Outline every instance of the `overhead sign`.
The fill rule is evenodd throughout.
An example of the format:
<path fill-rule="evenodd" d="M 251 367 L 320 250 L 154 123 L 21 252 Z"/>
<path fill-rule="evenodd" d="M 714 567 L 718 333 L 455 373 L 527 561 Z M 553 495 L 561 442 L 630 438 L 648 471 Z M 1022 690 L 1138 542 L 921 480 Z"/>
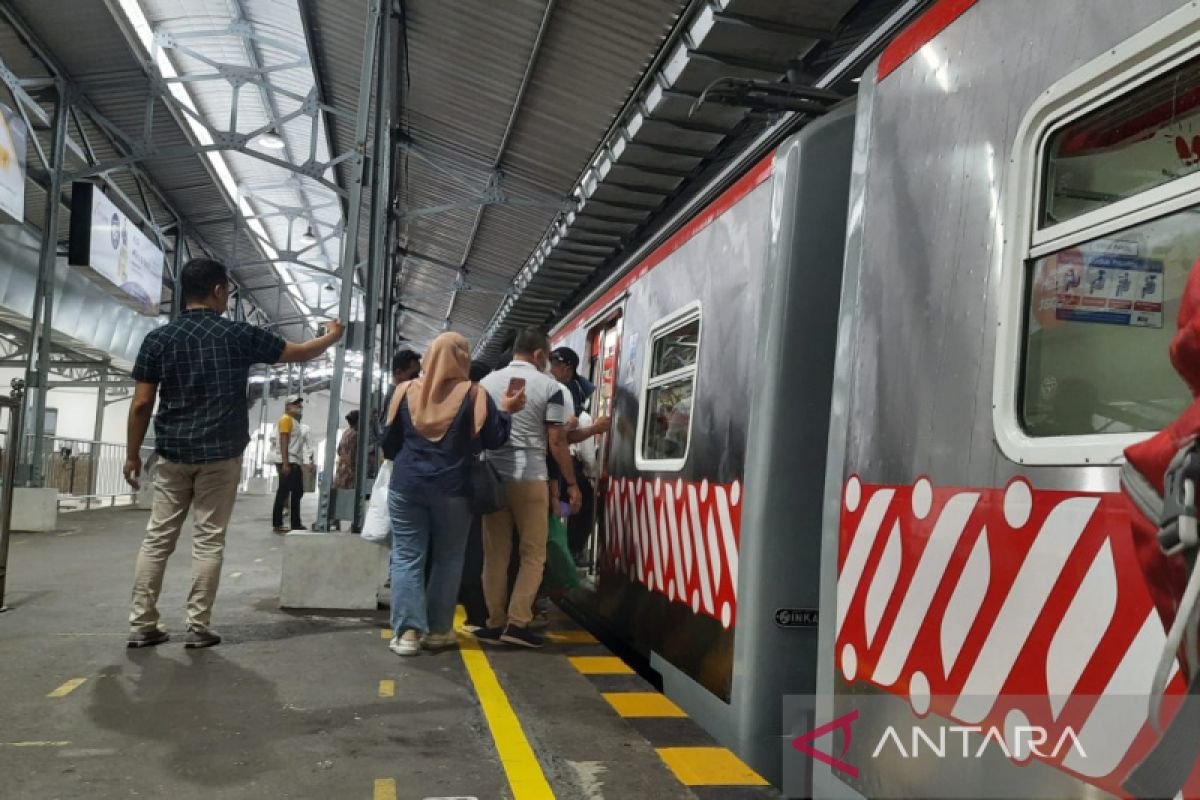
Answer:
<path fill-rule="evenodd" d="M 165 254 L 147 237 L 101 192 L 91 183 L 75 183 L 73 187 L 69 252 L 69 264 L 84 268 L 109 286 L 115 296 L 144 314 L 158 316 Z"/>
<path fill-rule="evenodd" d="M 0 103 L 0 211 L 19 222 L 24 220 L 24 211 L 27 128 L 19 116 L 5 104 Z"/>

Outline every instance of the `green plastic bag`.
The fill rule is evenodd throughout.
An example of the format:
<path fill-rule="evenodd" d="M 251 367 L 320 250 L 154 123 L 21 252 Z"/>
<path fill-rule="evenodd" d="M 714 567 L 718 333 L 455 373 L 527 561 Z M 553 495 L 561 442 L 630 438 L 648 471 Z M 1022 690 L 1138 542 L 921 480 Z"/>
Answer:
<path fill-rule="evenodd" d="M 559 516 L 551 514 L 549 520 L 549 532 L 545 576 L 546 588 L 552 590 L 568 590 L 579 586 L 579 575 L 569 548 L 566 524 Z"/>

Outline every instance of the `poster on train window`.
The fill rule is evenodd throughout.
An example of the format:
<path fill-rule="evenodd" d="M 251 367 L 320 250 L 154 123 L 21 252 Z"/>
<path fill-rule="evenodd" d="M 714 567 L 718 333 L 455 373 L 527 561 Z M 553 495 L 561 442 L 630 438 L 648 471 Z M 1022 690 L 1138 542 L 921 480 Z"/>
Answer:
<path fill-rule="evenodd" d="M 0 211 L 17 222 L 23 221 L 24 215 L 27 128 L 18 114 L 5 104 L 0 103 Z"/>
<path fill-rule="evenodd" d="M 1163 262 L 1140 257 L 1137 243 L 1114 240 L 1105 240 L 1087 245 L 1085 249 L 1072 249 L 1057 254 L 1052 272 L 1055 283 L 1055 316 L 1057 320 L 1122 325 L 1134 327 L 1163 328 L 1163 289 L 1164 267 Z"/>
<path fill-rule="evenodd" d="M 161 298 L 165 254 L 95 186 L 88 183 L 75 183 L 73 187 L 69 255 L 69 264 L 83 268 L 111 288 L 113 295 L 145 315 L 157 316 Z"/>

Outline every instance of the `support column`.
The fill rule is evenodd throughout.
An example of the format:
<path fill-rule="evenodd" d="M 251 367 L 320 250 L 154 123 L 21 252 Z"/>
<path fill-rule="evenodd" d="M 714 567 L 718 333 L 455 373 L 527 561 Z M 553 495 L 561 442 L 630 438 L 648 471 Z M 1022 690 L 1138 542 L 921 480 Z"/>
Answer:
<path fill-rule="evenodd" d="M 57 240 L 61 204 L 57 201 L 62 195 L 65 145 L 70 108 L 69 90 L 64 81 L 56 81 L 57 93 L 52 135 L 48 200 L 45 211 L 38 273 L 31 316 L 31 338 L 25 380 L 26 389 L 24 421 L 19 452 L 22 453 L 20 479 L 26 486 L 35 487 L 43 484 L 42 465 L 44 446 L 46 395 L 48 391 L 54 285 L 54 276 L 57 260 Z"/>
<path fill-rule="evenodd" d="M 98 476 L 99 458 L 101 454 L 100 442 L 103 438 L 103 427 L 106 405 L 106 394 L 109 364 L 105 362 L 99 370 L 99 380 L 97 390 L 97 401 L 94 425 L 94 431 L 91 455 L 91 467 L 90 471 L 88 497 L 85 503 L 87 509 L 91 509 L 92 495 L 96 495 Z"/>
<path fill-rule="evenodd" d="M 363 499 L 366 489 L 371 442 L 370 438 L 371 416 L 375 392 L 374 370 L 377 345 L 377 313 L 383 275 L 387 272 L 389 200 L 391 183 L 392 69 L 391 58 L 395 33 L 394 16 L 389 12 L 382 19 L 380 29 L 380 51 L 376 76 L 376 101 L 372 166 L 370 244 L 364 289 L 364 343 L 360 392 L 359 440 L 356 461 L 356 481 L 354 487 L 354 513 L 352 530 L 359 531 L 363 520 Z"/>
<path fill-rule="evenodd" d="M 181 272 L 184 261 L 183 255 L 184 243 L 184 235 L 181 222 L 176 222 L 176 228 L 175 245 L 173 257 L 172 282 L 172 296 L 171 319 L 176 319 L 180 314 L 183 308 L 182 295 Z"/>
<path fill-rule="evenodd" d="M 347 223 L 343 237 L 340 272 L 341 294 L 339 305 L 339 317 L 344 322 L 349 322 L 352 309 L 355 275 L 358 259 L 358 235 L 361 219 L 364 169 L 373 74 L 377 48 L 381 38 L 382 0 L 371 0 L 365 33 L 364 50 L 359 89 L 354 149 L 353 172 L 347 209 Z M 326 442 L 324 450 L 324 471 L 319 487 L 320 494 L 318 514 L 313 529 L 320 531 L 328 531 L 332 479 L 336 458 L 337 434 L 340 420 L 341 388 L 345 373 L 346 353 L 346 337 L 335 346 L 334 371 L 330 384 Z"/>

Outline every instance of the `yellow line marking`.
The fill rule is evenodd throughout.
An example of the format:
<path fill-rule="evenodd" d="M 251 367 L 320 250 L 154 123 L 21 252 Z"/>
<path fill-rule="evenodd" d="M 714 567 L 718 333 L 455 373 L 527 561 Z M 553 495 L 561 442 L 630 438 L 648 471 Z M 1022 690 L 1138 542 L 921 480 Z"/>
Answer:
<path fill-rule="evenodd" d="M 397 800 L 397 789 L 395 779 L 389 778 L 376 779 L 374 783 L 374 792 L 373 796 L 374 800 Z"/>
<path fill-rule="evenodd" d="M 603 698 L 615 709 L 620 716 L 628 718 L 635 717 L 687 717 L 686 713 L 669 699 L 665 696 L 656 692 L 620 692 L 616 693 L 602 693 Z"/>
<path fill-rule="evenodd" d="M 584 630 L 570 630 L 562 631 L 548 632 L 546 635 L 548 639 L 557 644 L 599 644 L 598 640 L 589 632 Z"/>
<path fill-rule="evenodd" d="M 768 785 L 768 782 L 751 769 L 726 748 L 718 747 L 674 747 L 670 748 L 657 748 L 658 753 L 680 782 L 687 786 L 752 786 Z"/>
<path fill-rule="evenodd" d="M 395 692 L 395 681 L 390 679 L 386 680 L 380 680 L 378 692 L 380 697 L 385 698 L 394 696 Z"/>
<path fill-rule="evenodd" d="M 68 741 L 25 741 L 21 742 L 14 742 L 0 743 L 12 747 L 59 747 L 68 746 L 72 743 Z"/>
<path fill-rule="evenodd" d="M 393 634 L 391 630 L 387 628 L 382 628 L 384 629 L 380 629 L 380 638 L 385 640 L 389 640 L 392 638 Z"/>
<path fill-rule="evenodd" d="M 555 796 L 525 735 L 520 722 L 477 640 L 469 635 L 460 638 L 460 653 L 477 694 L 515 800 L 554 800 Z M 460 628 L 465 622 L 465 611 L 460 605 L 456 612 L 455 627 Z"/>
<path fill-rule="evenodd" d="M 87 678 L 76 678 L 67 681 L 47 695 L 48 698 L 58 698 L 63 697 L 71 693 L 81 685 L 86 682 Z"/>
<path fill-rule="evenodd" d="M 618 657 L 612 656 L 578 656 L 569 658 L 570 663 L 582 674 L 635 674 L 634 670 Z"/>

